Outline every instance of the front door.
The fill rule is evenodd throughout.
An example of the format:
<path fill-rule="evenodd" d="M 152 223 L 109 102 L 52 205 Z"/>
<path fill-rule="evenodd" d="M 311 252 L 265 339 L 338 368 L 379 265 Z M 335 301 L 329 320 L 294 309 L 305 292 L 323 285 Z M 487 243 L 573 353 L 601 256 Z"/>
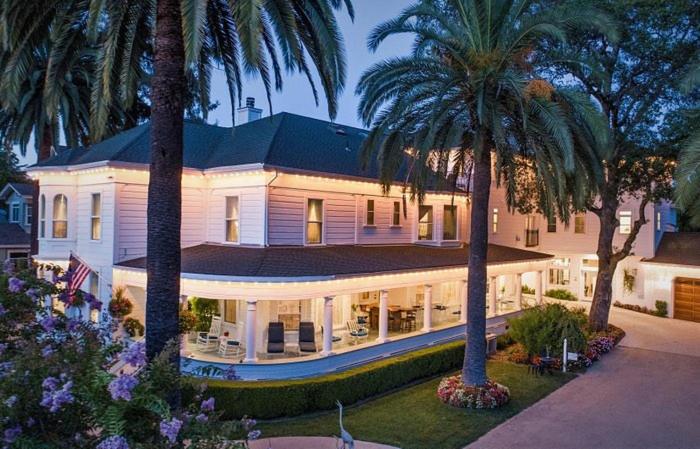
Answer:
<path fill-rule="evenodd" d="M 585 300 L 591 300 L 593 296 L 595 288 L 595 284 L 597 275 L 597 272 L 593 271 L 582 271 L 583 285 L 583 296 Z"/>

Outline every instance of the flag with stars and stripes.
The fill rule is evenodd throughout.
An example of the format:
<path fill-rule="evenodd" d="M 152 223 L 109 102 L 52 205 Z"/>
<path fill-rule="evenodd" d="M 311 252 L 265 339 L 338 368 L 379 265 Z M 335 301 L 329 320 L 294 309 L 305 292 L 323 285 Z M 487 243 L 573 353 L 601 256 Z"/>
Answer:
<path fill-rule="evenodd" d="M 69 270 L 72 274 L 69 278 L 67 289 L 70 297 L 72 298 L 79 289 L 91 271 L 90 267 L 83 261 L 71 253 L 69 260 Z"/>

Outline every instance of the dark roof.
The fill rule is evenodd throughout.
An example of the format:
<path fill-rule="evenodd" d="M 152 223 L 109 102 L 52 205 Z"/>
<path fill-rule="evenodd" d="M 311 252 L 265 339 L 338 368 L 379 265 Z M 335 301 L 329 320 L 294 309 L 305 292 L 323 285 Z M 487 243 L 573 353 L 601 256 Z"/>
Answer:
<path fill-rule="evenodd" d="M 435 247 L 414 245 L 376 246 L 345 245 L 314 247 L 289 246 L 277 247 L 243 247 L 212 244 L 203 244 L 183 249 L 181 265 L 183 273 L 244 277 L 271 278 L 300 277 L 346 277 L 378 273 L 414 271 L 437 268 L 461 267 L 467 265 L 469 252 L 467 247 Z M 497 245 L 488 245 L 488 264 L 494 264 L 543 259 L 553 257 L 550 255 Z M 144 269 L 146 265 L 146 257 L 120 262 L 119 266 Z"/>
<path fill-rule="evenodd" d="M 24 245 L 29 246 L 30 242 L 30 238 L 29 234 L 25 232 L 23 228 L 17 224 L 13 223 L 0 223 L 0 246 L 19 245 Z"/>
<path fill-rule="evenodd" d="M 284 112 L 230 128 L 190 121 L 184 121 L 184 150 L 183 161 L 185 167 L 202 170 L 211 168 L 252 164 L 261 164 L 266 167 L 335 174 L 345 176 L 378 179 L 377 163 L 373 160 L 365 170 L 361 163 L 360 147 L 367 134 L 366 130 Z M 59 151 L 57 155 L 38 163 L 33 167 L 48 167 L 74 165 L 110 161 L 143 164 L 150 164 L 150 121 L 96 144 L 88 149 L 80 148 Z M 405 171 L 396 178 L 403 179 Z"/>
<path fill-rule="evenodd" d="M 11 182 L 1 189 L 0 190 L 5 190 L 6 187 L 9 186 L 16 191 L 19 195 L 24 196 L 32 196 L 34 191 L 34 186 L 30 183 L 25 183 Z"/>
<path fill-rule="evenodd" d="M 657 249 L 654 257 L 643 260 L 647 262 L 696 266 L 700 266 L 700 232 L 668 232 L 664 233 Z"/>

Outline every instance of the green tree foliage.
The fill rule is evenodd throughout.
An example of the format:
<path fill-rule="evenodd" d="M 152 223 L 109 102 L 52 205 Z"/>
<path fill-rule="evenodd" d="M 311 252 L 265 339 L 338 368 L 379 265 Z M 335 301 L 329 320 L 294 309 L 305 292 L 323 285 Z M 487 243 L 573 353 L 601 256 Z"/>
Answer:
<path fill-rule="evenodd" d="M 685 113 L 684 129 L 689 130 L 688 136 L 683 142 L 683 147 L 680 153 L 675 177 L 677 184 L 675 199 L 680 209 L 688 216 L 690 225 L 696 228 L 700 228 L 700 99 L 698 89 L 700 85 L 700 62 L 692 68 L 683 81 L 682 87 L 694 103 L 689 111 Z"/>
<path fill-rule="evenodd" d="M 0 188 L 4 187 L 9 182 L 28 182 L 28 180 L 24 173 L 20 170 L 18 157 L 11 148 L 0 146 Z"/>

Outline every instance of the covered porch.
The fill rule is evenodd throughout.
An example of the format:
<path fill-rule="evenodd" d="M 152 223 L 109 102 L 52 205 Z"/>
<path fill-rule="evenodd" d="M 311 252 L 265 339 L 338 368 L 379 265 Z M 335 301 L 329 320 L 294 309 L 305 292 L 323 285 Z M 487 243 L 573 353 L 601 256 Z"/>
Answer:
<path fill-rule="evenodd" d="M 219 306 L 208 335 L 187 339 L 183 348 L 184 370 L 194 372 L 205 365 L 224 366 L 235 364 L 236 374 L 246 379 L 295 378 L 340 370 L 383 357 L 463 337 L 465 329 L 467 297 L 466 264 L 446 267 L 419 267 L 399 271 L 282 279 L 244 279 L 182 272 L 183 308 L 189 296 L 217 299 Z M 550 257 L 544 254 L 515 250 L 523 253 L 519 259 L 490 261 L 487 269 L 489 278 L 486 306 L 489 322 L 495 331 L 502 328 L 506 318 L 521 310 L 526 300 L 522 292 L 522 278 L 525 273 L 532 273 L 540 282 L 535 284 L 535 301 L 542 297 L 542 274 Z M 145 273 L 141 268 L 120 266 L 114 269 L 115 285 L 125 285 L 133 298 L 144 297 Z M 447 251 L 461 259 L 466 251 L 462 249 L 418 248 L 422 256 Z M 501 251 L 501 258 L 511 252 Z M 426 265 L 428 258 L 419 262 Z"/>

